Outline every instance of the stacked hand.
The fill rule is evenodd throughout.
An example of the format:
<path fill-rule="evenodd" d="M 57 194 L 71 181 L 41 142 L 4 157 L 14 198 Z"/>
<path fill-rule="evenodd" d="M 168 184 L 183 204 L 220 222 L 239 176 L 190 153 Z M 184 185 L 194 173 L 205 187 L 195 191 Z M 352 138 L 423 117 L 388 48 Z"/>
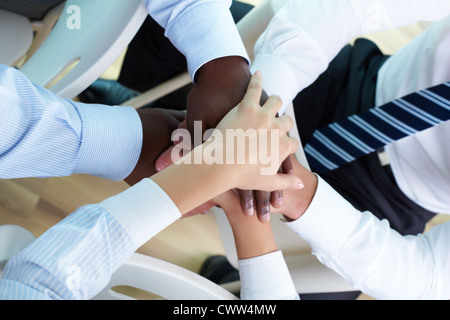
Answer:
<path fill-rule="evenodd" d="M 192 143 L 195 147 L 194 134 L 194 122 L 199 121 L 202 126 L 202 138 L 205 131 L 212 128 L 216 128 L 217 125 L 232 108 L 240 103 L 247 89 L 250 78 L 250 73 L 247 61 L 240 57 L 228 57 L 214 60 L 206 64 L 198 70 L 196 86 L 193 89 L 188 99 L 186 121 L 186 127 L 189 131 L 191 135 Z M 248 215 L 252 215 L 256 212 L 260 221 L 267 221 L 269 217 L 270 206 L 279 207 L 282 203 L 283 194 L 282 191 L 266 192 L 258 188 L 259 191 L 247 190 L 238 190 L 240 202 L 243 212 Z M 156 166 L 159 171 L 171 164 L 172 150 L 167 150 L 157 161 Z M 292 167 L 288 159 L 282 164 L 279 173 L 291 173 Z M 263 90 L 260 97 L 261 105 L 268 99 L 267 95 Z"/>
<path fill-rule="evenodd" d="M 282 213 L 287 221 L 294 221 L 300 218 L 308 208 L 314 196 L 317 186 L 317 177 L 301 165 L 295 158 L 295 156 L 291 156 L 291 162 L 293 166 L 294 176 L 299 177 L 304 184 L 304 188 L 298 190 L 292 189 L 288 189 L 284 191 L 284 200 L 283 205 L 279 208 L 270 207 L 271 213 Z M 244 220 L 242 212 L 239 207 L 239 197 L 236 191 L 231 190 L 217 197 L 211 201 L 214 205 L 218 205 L 224 210 L 231 225 L 234 226 L 249 220 Z"/>
<path fill-rule="evenodd" d="M 242 212 L 238 193 L 233 189 L 215 198 L 212 202 L 222 208 L 226 215 L 232 229 L 238 258 L 241 259 L 246 259 L 264 255 L 278 250 L 272 229 L 270 224 L 260 222 L 253 216 L 245 216 Z M 285 190 L 283 205 L 279 208 L 271 207 L 271 213 L 282 213 L 287 221 L 294 221 L 300 218 L 305 212 L 309 206 L 313 198 L 317 185 L 317 180 L 316 176 L 303 167 L 292 155 L 291 162 L 293 165 L 294 175 L 301 178 L 305 185 L 304 189 L 298 190 L 291 189 Z"/>
<path fill-rule="evenodd" d="M 253 190 L 257 188 L 264 191 L 271 192 L 275 190 L 294 189 L 301 189 L 304 185 L 299 178 L 294 175 L 278 173 L 279 165 L 290 155 L 296 152 L 299 142 L 285 134 L 293 127 L 293 121 L 289 116 L 276 117 L 282 104 L 279 98 L 271 96 L 261 108 L 259 102 L 262 90 L 262 75 L 255 75 L 250 81 L 247 92 L 243 100 L 222 119 L 208 140 L 183 156 L 171 166 L 151 177 L 170 197 L 183 215 L 204 203 L 231 189 Z M 245 133 L 250 132 L 245 138 L 248 142 L 241 145 L 239 149 L 239 161 L 235 158 L 237 154 L 234 142 L 235 136 L 227 133 L 240 131 Z M 212 150 L 218 155 L 215 162 L 207 162 Z M 266 158 L 262 156 L 262 149 L 269 156 L 271 165 L 267 168 Z"/>

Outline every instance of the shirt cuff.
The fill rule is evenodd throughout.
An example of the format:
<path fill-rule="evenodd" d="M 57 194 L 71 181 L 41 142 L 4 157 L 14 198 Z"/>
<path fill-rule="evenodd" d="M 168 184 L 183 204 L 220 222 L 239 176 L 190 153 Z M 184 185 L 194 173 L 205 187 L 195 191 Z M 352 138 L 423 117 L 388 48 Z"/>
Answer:
<path fill-rule="evenodd" d="M 335 250 L 339 249 L 351 234 L 354 229 L 357 228 L 361 218 L 361 212 L 357 210 L 331 187 L 322 178 L 318 177 L 318 186 L 316 192 L 312 201 L 306 212 L 298 219 L 292 222 L 285 222 L 285 224 L 311 245 L 314 252 L 323 251 L 329 254 Z"/>
<path fill-rule="evenodd" d="M 80 152 L 80 157 L 78 162 L 74 169 L 74 174 L 87 174 L 117 181 L 125 179 L 132 171 L 135 167 L 138 161 L 142 147 L 143 135 L 141 120 L 135 109 L 130 107 L 87 104 L 77 103 L 71 102 L 78 111 L 80 115 L 82 123 L 82 130 Z"/>
<path fill-rule="evenodd" d="M 246 300 L 276 300 L 299 299 L 298 294 L 294 285 L 281 251 L 277 251 L 262 256 L 238 261 L 238 265 L 241 283 L 241 299 Z"/>
<path fill-rule="evenodd" d="M 123 192 L 117 195 L 107 199 L 100 203 L 125 229 L 138 247 L 140 247 L 154 236 L 180 218 L 181 214 L 176 206 L 170 198 L 153 180 L 147 178 Z"/>
<path fill-rule="evenodd" d="M 252 74 L 257 71 L 261 71 L 263 78 L 263 88 L 268 95 L 277 95 L 281 97 L 283 101 L 283 105 L 279 112 L 281 115 L 285 112 L 287 107 L 294 99 L 301 90 L 302 88 L 295 73 L 289 65 L 280 58 L 272 54 L 258 54 L 252 64 L 251 69 Z"/>
<path fill-rule="evenodd" d="M 239 56 L 244 58 L 249 62 L 249 57 L 236 26 L 226 1 L 209 1 L 195 5 L 195 10 L 191 9 L 183 14 L 180 14 L 177 18 L 166 30 L 166 34 L 178 50 L 184 54 L 187 60 L 189 73 L 194 81 L 197 70 L 206 63 L 215 59 L 232 56 Z M 184 17 L 189 14 L 189 19 Z"/>

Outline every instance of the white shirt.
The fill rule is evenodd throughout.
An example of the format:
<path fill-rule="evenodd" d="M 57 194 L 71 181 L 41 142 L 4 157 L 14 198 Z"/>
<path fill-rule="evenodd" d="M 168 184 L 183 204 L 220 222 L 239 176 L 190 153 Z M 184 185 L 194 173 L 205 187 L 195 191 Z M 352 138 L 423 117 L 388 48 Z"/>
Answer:
<path fill-rule="evenodd" d="M 386 151 L 391 161 L 391 166 L 397 183 L 403 193 L 420 206 L 436 213 L 443 214 L 450 214 L 450 120 L 440 125 L 401 140 L 386 147 Z M 376 95 L 376 102 L 377 106 L 384 104 L 415 91 L 435 86 L 450 80 L 450 17 L 442 21 L 434 24 L 425 32 L 409 45 L 387 61 L 379 71 Z"/>
<path fill-rule="evenodd" d="M 446 0 L 398 0 L 394 1 L 386 0 L 289 0 L 274 17 L 266 30 L 258 40 L 255 47 L 255 58 L 252 64 L 252 71 L 260 70 L 264 75 L 263 85 L 265 90 L 269 95 L 274 94 L 280 95 L 285 103 L 284 107 L 296 97 L 298 93 L 310 85 L 325 71 L 332 60 L 348 42 L 359 36 L 369 33 L 391 29 L 415 23 L 420 20 L 437 21 L 446 17 L 450 14 L 450 2 Z"/>
<path fill-rule="evenodd" d="M 303 217 L 287 225 L 311 244 L 314 253 L 320 260 L 352 283 L 354 287 L 378 299 L 450 299 L 450 291 L 446 284 L 450 282 L 450 253 L 447 246 L 450 241 L 450 223 L 434 228 L 425 235 L 403 237 L 391 229 L 387 221 L 380 221 L 368 212 L 362 213 L 356 210 L 320 178 L 319 185 L 312 203 Z M 371 32 L 395 28 L 422 20 L 435 21 L 445 18 L 450 15 L 450 2 L 445 0 L 405 0 L 401 1 L 377 0 L 291 0 L 281 9 L 257 43 L 252 69 L 262 71 L 264 78 L 264 87 L 268 94 L 279 94 L 285 102 L 292 101 L 299 92 L 314 82 L 346 43 L 356 37 Z M 449 212 L 449 153 L 444 146 L 448 146 L 448 125 L 443 125 L 408 141 L 391 146 L 388 151 L 396 177 L 402 190 L 424 208 L 442 209 L 435 212 Z M 448 36 L 448 19 L 438 23 L 394 57 L 389 59 L 379 73 L 376 101 L 379 105 L 409 93 L 450 80 Z M 439 138 L 431 146 L 429 140 L 431 136 Z M 424 198 L 426 193 L 432 197 Z"/>
<path fill-rule="evenodd" d="M 261 70 L 264 77 L 264 87 L 267 93 L 280 95 L 285 102 L 283 109 L 301 91 L 313 83 L 327 68 L 329 63 L 338 53 L 347 42 L 363 34 L 395 28 L 417 22 L 421 20 L 437 21 L 450 15 L 450 2 L 445 0 L 403 0 L 399 1 L 379 0 L 291 0 L 277 13 L 268 28 L 257 42 L 252 70 Z M 420 206 L 436 213 L 450 214 L 450 198 L 447 193 L 450 188 L 450 149 L 442 148 L 448 144 L 444 137 L 448 137 L 450 122 L 439 128 L 435 128 L 393 144 L 386 148 L 392 163 L 392 170 L 400 188 L 406 195 Z M 433 27 L 428 32 L 388 61 L 380 70 L 376 95 L 376 102 L 378 106 L 413 92 L 446 82 L 450 80 L 450 45 L 449 24 L 444 22 Z"/>
<path fill-rule="evenodd" d="M 425 235 L 411 236 L 402 236 L 391 228 L 386 220 L 381 221 L 369 212 L 362 213 L 354 208 L 324 181 L 320 177 L 318 187 L 310 207 L 300 219 L 286 224 L 310 244 L 314 253 L 321 262 L 338 273 L 354 287 L 376 299 L 450 299 L 449 281 L 450 255 L 448 248 L 450 241 L 450 223 L 435 227 Z"/>

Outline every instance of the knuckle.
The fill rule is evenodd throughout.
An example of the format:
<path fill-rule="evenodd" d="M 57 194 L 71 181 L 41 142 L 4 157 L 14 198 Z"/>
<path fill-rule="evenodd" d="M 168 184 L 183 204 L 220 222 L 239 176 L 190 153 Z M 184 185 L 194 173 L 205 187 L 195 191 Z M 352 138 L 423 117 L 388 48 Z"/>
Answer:
<path fill-rule="evenodd" d="M 298 140 L 293 138 L 291 140 L 291 152 L 294 152 L 299 148 L 300 144 Z"/>
<path fill-rule="evenodd" d="M 294 122 L 293 118 L 289 116 L 287 116 L 288 125 L 289 129 L 293 128 L 295 123 Z"/>
<path fill-rule="evenodd" d="M 282 98 L 278 95 L 272 95 L 268 98 L 270 99 L 272 103 L 279 105 L 283 103 Z"/>
<path fill-rule="evenodd" d="M 254 200 L 252 199 L 254 199 L 252 194 L 243 194 L 242 196 L 241 194 L 241 199 L 245 202 L 250 202 Z"/>

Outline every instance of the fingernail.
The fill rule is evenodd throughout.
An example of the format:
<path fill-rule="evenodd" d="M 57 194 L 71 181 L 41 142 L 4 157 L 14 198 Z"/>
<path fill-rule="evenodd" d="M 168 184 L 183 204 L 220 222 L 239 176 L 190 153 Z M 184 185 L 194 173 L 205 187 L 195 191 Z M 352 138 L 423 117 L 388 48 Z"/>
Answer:
<path fill-rule="evenodd" d="M 301 181 L 297 183 L 296 188 L 299 189 L 303 189 L 304 187 L 303 181 L 302 183 Z"/>
<path fill-rule="evenodd" d="M 254 207 L 252 203 L 247 203 L 247 205 L 246 209 L 247 213 L 249 216 L 253 216 L 254 214 Z"/>
<path fill-rule="evenodd" d="M 254 75 L 258 75 L 258 76 L 262 75 L 261 71 L 257 70 L 254 74 Z"/>
<path fill-rule="evenodd" d="M 266 223 L 270 221 L 270 214 L 268 213 L 264 213 L 261 217 L 263 223 Z"/>
<path fill-rule="evenodd" d="M 294 170 L 293 169 L 289 169 L 288 172 L 288 174 L 292 174 L 290 175 L 294 174 Z"/>
<path fill-rule="evenodd" d="M 167 164 L 166 163 L 162 161 L 158 161 L 156 164 L 156 169 L 158 172 L 162 170 L 166 167 L 167 167 Z"/>

